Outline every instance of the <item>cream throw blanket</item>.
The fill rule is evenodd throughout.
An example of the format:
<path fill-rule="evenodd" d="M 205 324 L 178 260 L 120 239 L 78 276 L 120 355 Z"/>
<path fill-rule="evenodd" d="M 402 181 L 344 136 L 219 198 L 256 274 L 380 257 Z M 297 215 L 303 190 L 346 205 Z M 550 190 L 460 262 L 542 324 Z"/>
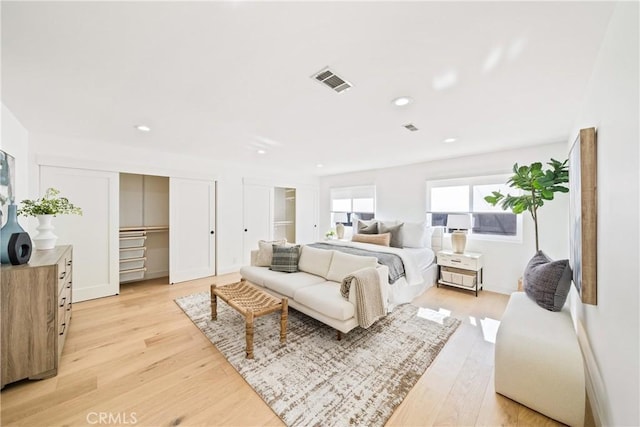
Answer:
<path fill-rule="evenodd" d="M 384 307 L 380 285 L 380 279 L 376 268 L 371 267 L 358 270 L 347 276 L 343 280 L 341 286 L 341 292 L 342 296 L 348 299 L 351 285 L 354 284 L 355 288 L 355 299 L 357 311 L 357 318 L 359 326 L 366 329 L 386 314 Z"/>

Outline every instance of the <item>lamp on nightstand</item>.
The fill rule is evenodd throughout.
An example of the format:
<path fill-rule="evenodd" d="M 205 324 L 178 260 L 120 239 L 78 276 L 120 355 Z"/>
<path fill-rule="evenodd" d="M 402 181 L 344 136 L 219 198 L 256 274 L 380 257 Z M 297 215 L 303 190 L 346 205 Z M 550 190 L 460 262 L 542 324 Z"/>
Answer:
<path fill-rule="evenodd" d="M 453 230 L 451 238 L 453 252 L 459 254 L 463 253 L 466 245 L 466 231 L 472 227 L 471 220 L 471 216 L 468 214 L 449 214 L 447 217 L 447 227 L 449 230 Z"/>
<path fill-rule="evenodd" d="M 346 212 L 336 212 L 338 213 L 334 213 L 334 221 L 336 224 L 336 230 L 337 238 L 339 239 L 343 239 L 344 237 L 344 222 L 348 222 L 348 217 Z"/>

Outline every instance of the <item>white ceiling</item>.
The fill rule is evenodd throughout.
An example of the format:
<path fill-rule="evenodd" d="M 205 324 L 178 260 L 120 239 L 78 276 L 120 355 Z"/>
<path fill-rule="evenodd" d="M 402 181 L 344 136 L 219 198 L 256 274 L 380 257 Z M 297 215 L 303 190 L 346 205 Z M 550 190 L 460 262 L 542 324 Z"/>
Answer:
<path fill-rule="evenodd" d="M 191 154 L 219 160 L 259 162 L 303 173 L 326 174 L 397 165 L 523 146 L 568 140 L 614 5 L 610 2 L 242 2 L 2 2 L 2 100 L 29 131 L 89 139 L 100 142 Z M 309 77 L 327 65 L 355 86 L 339 95 Z M 403 95 L 411 96 L 415 102 L 403 108 L 392 106 L 391 99 Z M 146 135 L 134 129 L 134 124 L 148 124 L 153 130 Z M 410 133 L 402 125 L 413 122 L 420 130 Z M 459 139 L 454 143 L 442 143 L 449 136 Z"/>

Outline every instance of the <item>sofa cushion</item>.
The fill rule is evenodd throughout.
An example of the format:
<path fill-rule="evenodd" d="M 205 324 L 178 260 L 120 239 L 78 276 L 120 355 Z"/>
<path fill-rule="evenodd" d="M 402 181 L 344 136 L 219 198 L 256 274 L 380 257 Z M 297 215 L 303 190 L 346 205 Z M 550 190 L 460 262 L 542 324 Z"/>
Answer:
<path fill-rule="evenodd" d="M 377 266 L 377 258 L 373 257 L 354 255 L 341 252 L 335 250 L 327 276 L 327 280 L 341 283 L 344 277 L 357 270 L 364 268 Z"/>
<path fill-rule="evenodd" d="M 298 289 L 295 293 L 294 299 L 296 302 L 311 308 L 316 311 L 326 316 L 339 320 L 346 320 L 355 316 L 355 309 L 353 304 L 342 297 L 340 291 L 340 284 L 333 282 L 322 283 Z"/>
<path fill-rule="evenodd" d="M 272 262 L 270 268 L 271 270 L 276 271 L 289 273 L 298 272 L 298 263 L 300 252 L 300 246 L 298 245 L 293 246 L 273 245 L 273 253 Z"/>
<path fill-rule="evenodd" d="M 528 297 L 535 301 L 540 306 L 551 311 L 560 311 L 565 303 L 570 289 L 572 275 L 568 260 L 562 260 L 554 261 L 547 257 L 542 251 L 538 251 L 525 268 L 523 284 L 524 290 Z"/>
<path fill-rule="evenodd" d="M 381 234 L 354 234 L 352 238 L 352 242 L 357 242 L 374 244 L 384 246 L 389 246 L 390 242 L 390 237 L 391 237 L 390 233 L 385 233 Z"/>
<path fill-rule="evenodd" d="M 258 247 L 259 249 L 257 254 L 255 266 L 270 267 L 272 262 L 273 249 L 273 245 L 281 245 L 286 243 L 286 238 L 281 240 L 270 241 L 260 240 L 258 242 Z"/>
<path fill-rule="evenodd" d="M 252 266 L 244 266 L 240 268 L 240 273 L 242 277 L 248 280 L 248 281 L 257 285 L 264 286 L 265 280 L 270 279 L 277 280 L 278 277 L 286 276 L 284 273 L 272 271 L 268 268 L 264 267 Z"/>
<path fill-rule="evenodd" d="M 334 251 L 315 248 L 307 246 L 302 246 L 301 253 L 299 260 L 298 267 L 299 270 L 326 278 L 333 256 Z"/>
<path fill-rule="evenodd" d="M 289 298 L 293 298 L 297 290 L 311 285 L 315 285 L 327 281 L 323 277 L 303 272 L 285 274 L 280 272 L 270 272 L 275 274 L 273 275 L 265 276 L 263 282 L 263 286 L 280 294 Z"/>

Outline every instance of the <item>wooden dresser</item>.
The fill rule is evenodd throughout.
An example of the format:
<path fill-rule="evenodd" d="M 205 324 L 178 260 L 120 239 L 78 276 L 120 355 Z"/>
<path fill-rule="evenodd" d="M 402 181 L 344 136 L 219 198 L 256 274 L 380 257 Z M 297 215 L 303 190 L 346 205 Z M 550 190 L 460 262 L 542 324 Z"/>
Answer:
<path fill-rule="evenodd" d="M 50 250 L 34 250 L 29 263 L 21 266 L 2 265 L 1 270 L 1 388 L 9 383 L 23 379 L 43 379 L 57 374 L 60 357 L 70 323 L 72 303 L 72 246 L 58 246 Z"/>

